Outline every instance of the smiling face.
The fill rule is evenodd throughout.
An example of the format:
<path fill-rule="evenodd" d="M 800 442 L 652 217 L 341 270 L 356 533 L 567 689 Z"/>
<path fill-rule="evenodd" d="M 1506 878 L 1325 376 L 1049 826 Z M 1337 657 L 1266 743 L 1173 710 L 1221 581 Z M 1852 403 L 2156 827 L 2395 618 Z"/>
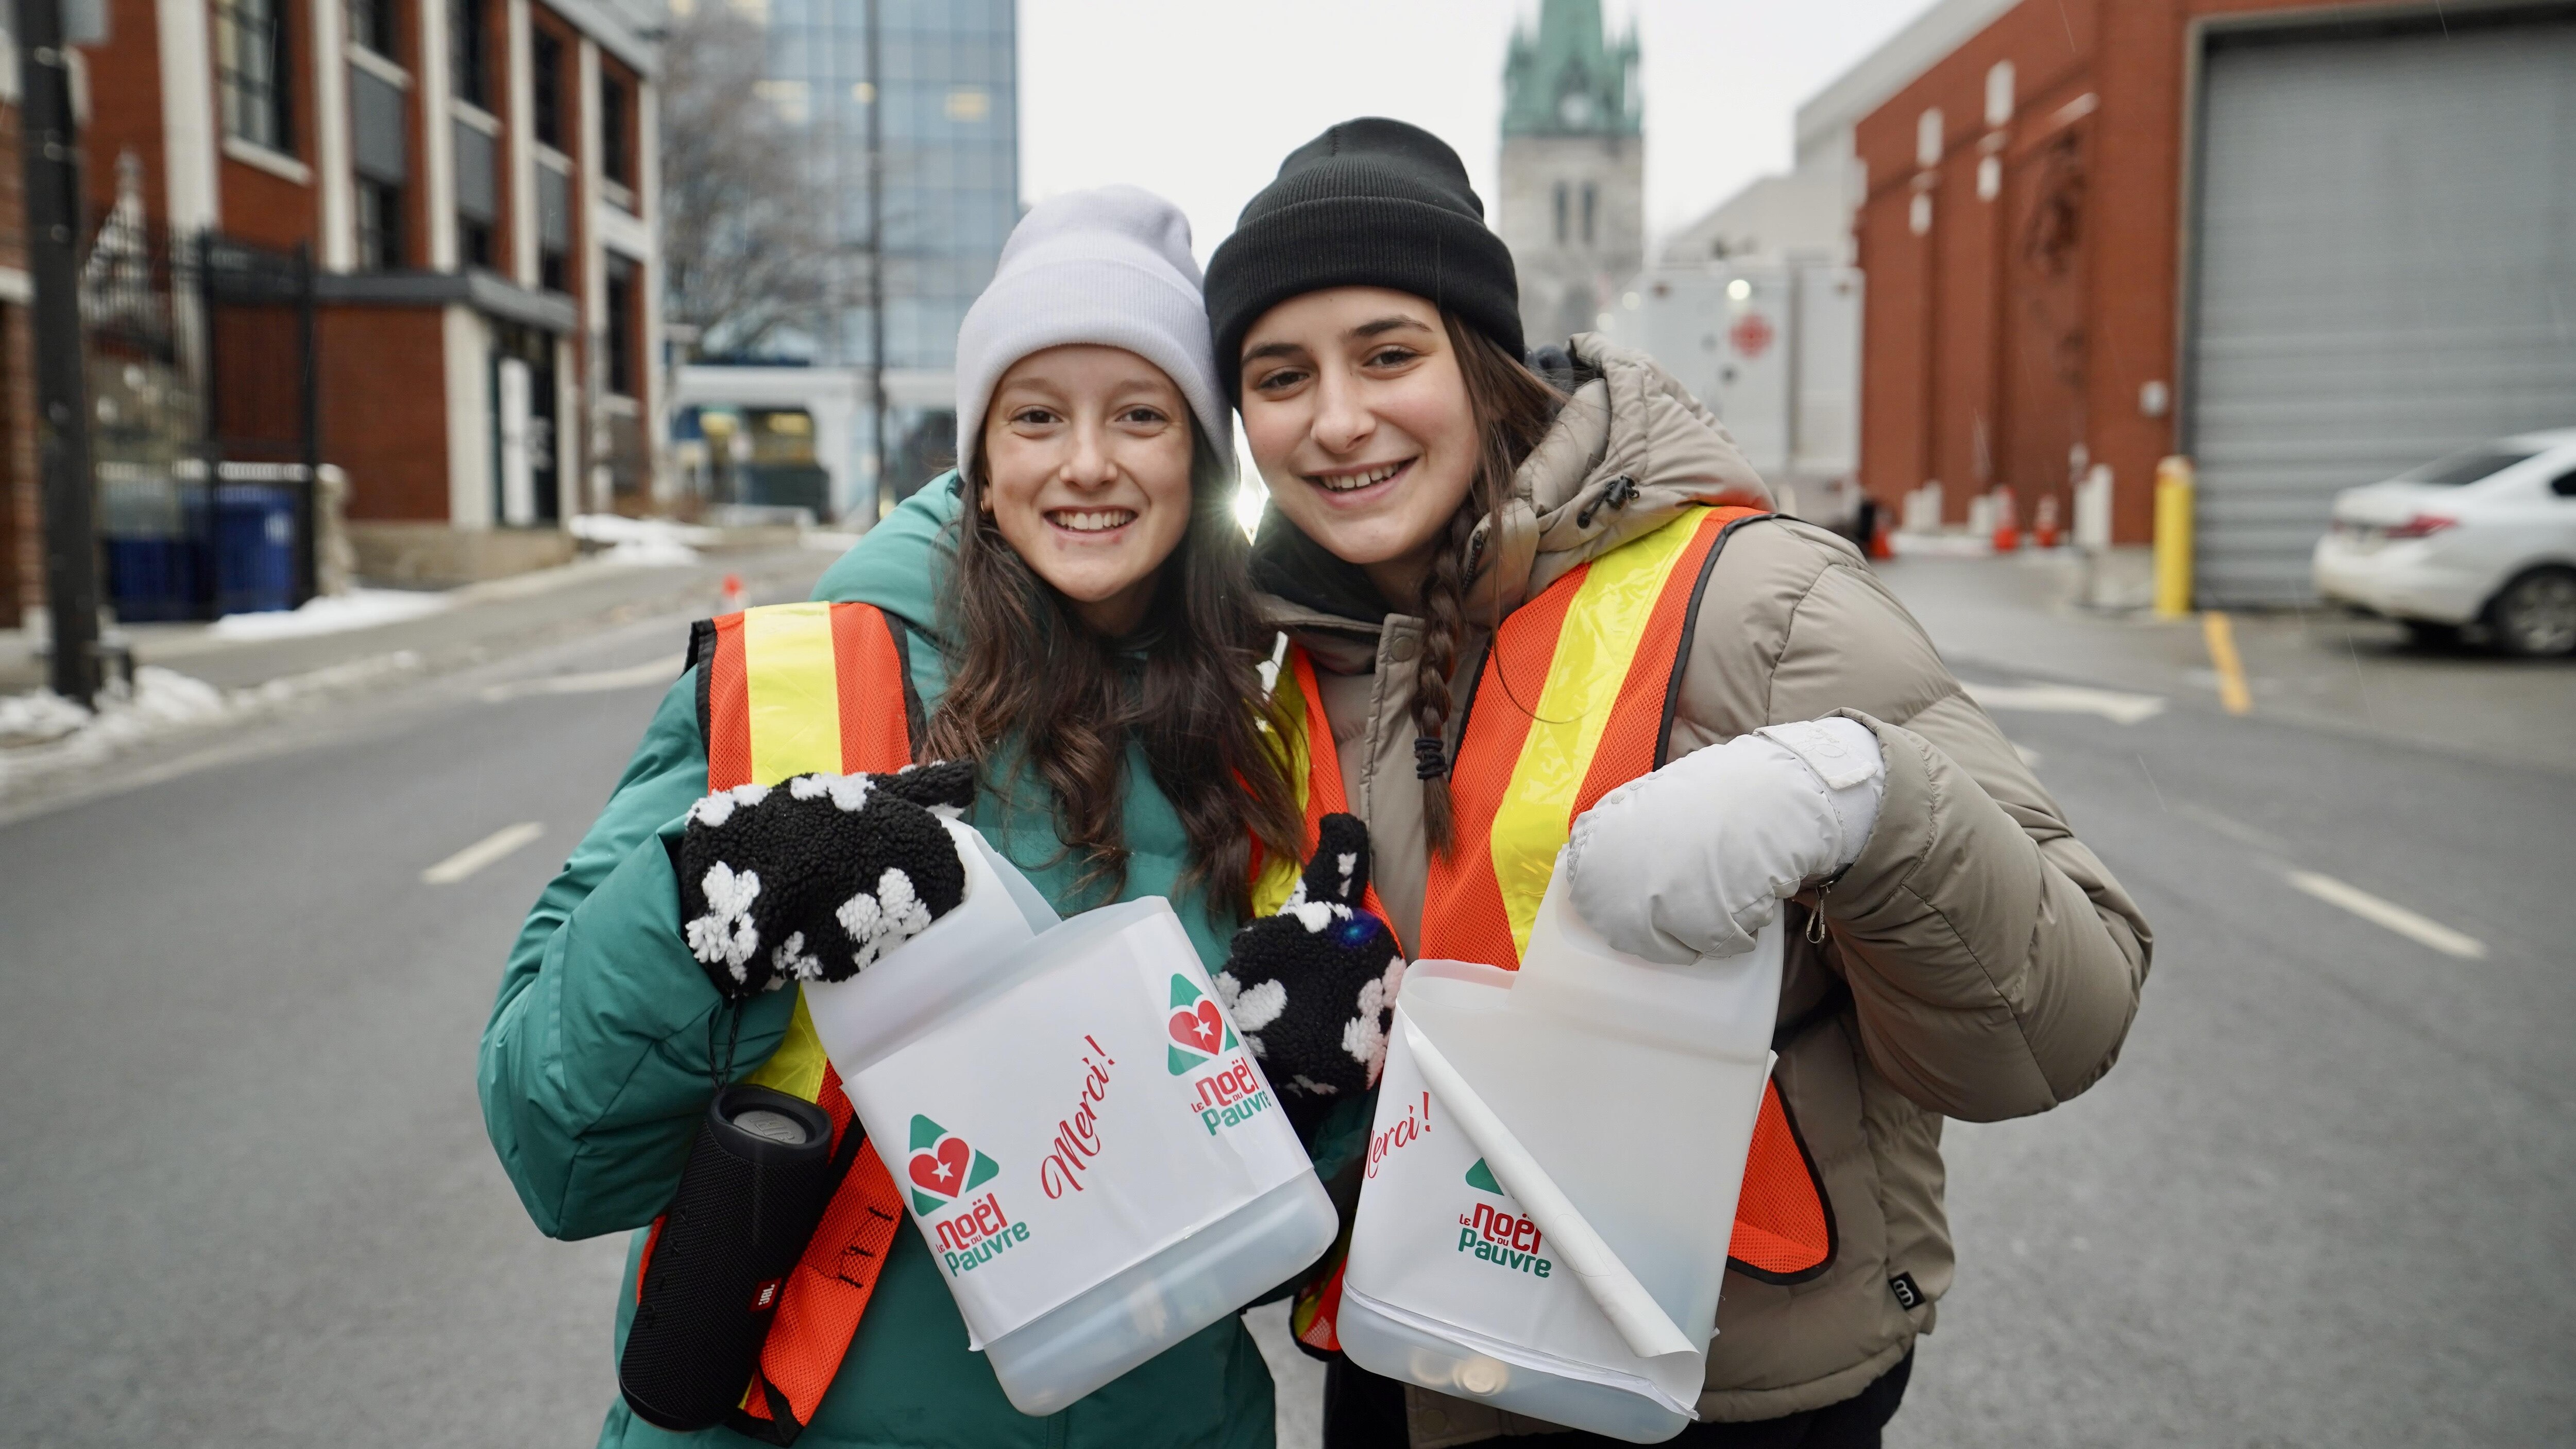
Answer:
<path fill-rule="evenodd" d="M 1072 601 L 1078 616 L 1093 629 L 1117 637 L 1140 625 L 1152 600 L 1160 568 L 1180 544 L 1191 520 L 1193 435 L 1187 403 L 1166 374 L 1134 353 L 1099 345 L 1067 345 L 1032 353 L 1012 366 L 996 386 L 981 435 L 984 482 L 981 499 L 1005 541 L 1045 582 Z"/>
<path fill-rule="evenodd" d="M 1460 363 L 1436 306 L 1421 298 L 1387 289 L 1351 287 L 1309 293 L 1274 307 L 1248 330 L 1243 346 L 1240 402 L 1247 441 L 1273 501 L 1290 523 L 1338 557 L 1362 567 L 1391 605 L 1410 607 L 1479 466 L 1479 436 Z"/>

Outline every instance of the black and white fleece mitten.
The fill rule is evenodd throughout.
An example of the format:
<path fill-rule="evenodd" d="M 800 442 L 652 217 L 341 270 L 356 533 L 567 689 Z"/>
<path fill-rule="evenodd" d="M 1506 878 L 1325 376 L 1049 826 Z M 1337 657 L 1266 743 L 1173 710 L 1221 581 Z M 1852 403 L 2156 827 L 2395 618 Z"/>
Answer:
<path fill-rule="evenodd" d="M 961 762 L 909 768 L 896 774 L 799 775 L 776 786 L 746 785 L 710 794 L 691 808 L 677 855 L 684 939 L 720 994 L 737 1000 L 796 981 L 841 981 L 855 975 L 953 909 L 963 899 L 965 870 L 940 816 L 956 817 L 973 798 L 972 766 Z"/>
<path fill-rule="evenodd" d="M 1405 967 L 1391 932 L 1363 903 L 1369 880 L 1370 851 L 1366 828 L 1351 814 L 1331 814 L 1319 823 L 1317 850 L 1294 893 L 1278 914 L 1246 925 L 1233 938 L 1229 962 L 1213 983 L 1269 1079 L 1289 1106 L 1361 1094 L 1375 1085 L 1384 1061 L 1393 1007 Z"/>

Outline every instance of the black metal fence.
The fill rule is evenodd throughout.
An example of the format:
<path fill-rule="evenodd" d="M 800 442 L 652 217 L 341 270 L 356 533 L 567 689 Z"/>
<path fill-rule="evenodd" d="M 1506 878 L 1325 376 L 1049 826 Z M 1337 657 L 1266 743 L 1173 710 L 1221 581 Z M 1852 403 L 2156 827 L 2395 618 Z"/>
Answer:
<path fill-rule="evenodd" d="M 82 265 L 81 303 L 93 405 L 91 430 L 98 489 L 98 523 L 110 601 L 123 621 L 214 618 L 223 614 L 296 607 L 313 596 L 316 585 L 320 404 L 313 265 L 308 251 L 280 252 L 214 233 L 174 235 L 142 224 L 138 207 L 119 206 L 99 230 Z"/>

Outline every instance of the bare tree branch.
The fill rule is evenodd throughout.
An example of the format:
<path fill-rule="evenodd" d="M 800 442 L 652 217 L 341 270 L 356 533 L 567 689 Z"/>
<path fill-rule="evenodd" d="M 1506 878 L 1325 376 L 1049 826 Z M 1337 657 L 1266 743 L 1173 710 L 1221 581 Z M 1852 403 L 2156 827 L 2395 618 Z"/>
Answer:
<path fill-rule="evenodd" d="M 803 159 L 808 140 L 762 93 L 766 40 L 764 31 L 723 4 L 700 4 L 688 15 L 676 15 L 666 46 L 661 106 L 665 276 L 669 320 L 698 328 L 697 356 L 756 353 L 786 329 L 816 326 L 830 295 L 833 248 L 828 199 L 806 181 Z"/>

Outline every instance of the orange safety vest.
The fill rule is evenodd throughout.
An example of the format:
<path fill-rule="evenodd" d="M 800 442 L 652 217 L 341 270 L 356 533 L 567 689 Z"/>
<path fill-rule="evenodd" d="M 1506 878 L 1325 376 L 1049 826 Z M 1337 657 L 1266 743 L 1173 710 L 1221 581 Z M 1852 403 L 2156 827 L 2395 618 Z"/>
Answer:
<path fill-rule="evenodd" d="M 757 608 L 699 623 L 691 641 L 710 792 L 748 783 L 775 784 L 802 773 L 888 772 L 913 764 L 925 713 L 911 682 L 904 625 L 868 604 L 808 602 Z M 828 1061 L 800 991 L 788 1030 L 772 1056 L 748 1080 L 817 1103 L 832 1120 L 836 1159 L 848 1164 L 821 1222 L 781 1294 L 754 1376 L 727 1426 L 764 1442 L 791 1445 L 816 1412 L 845 1356 L 901 1223 L 902 1202 L 892 1177 L 858 1128 L 835 1068 Z M 1304 816 L 1305 853 L 1311 853 L 1322 817 L 1348 809 L 1338 759 L 1309 659 L 1293 645 L 1279 663 L 1275 736 Z M 1255 850 L 1253 899 L 1256 916 L 1274 913 L 1293 891 L 1305 861 L 1262 858 Z M 1365 904 L 1385 918 L 1372 886 Z"/>
<path fill-rule="evenodd" d="M 1569 573 L 1504 618 L 1469 690 L 1451 777 L 1457 829 L 1455 850 L 1430 862 L 1420 955 L 1516 969 L 1572 822 L 1612 788 L 1653 771 L 1664 760 L 1700 597 L 1726 537 L 1766 512 L 1745 507 L 1699 507 Z M 1766 1084 L 1730 1239 L 1730 1268 L 1772 1284 L 1802 1281 L 1823 1272 L 1835 1256 L 1836 1226 L 1813 1160 L 1775 1085 Z"/>

